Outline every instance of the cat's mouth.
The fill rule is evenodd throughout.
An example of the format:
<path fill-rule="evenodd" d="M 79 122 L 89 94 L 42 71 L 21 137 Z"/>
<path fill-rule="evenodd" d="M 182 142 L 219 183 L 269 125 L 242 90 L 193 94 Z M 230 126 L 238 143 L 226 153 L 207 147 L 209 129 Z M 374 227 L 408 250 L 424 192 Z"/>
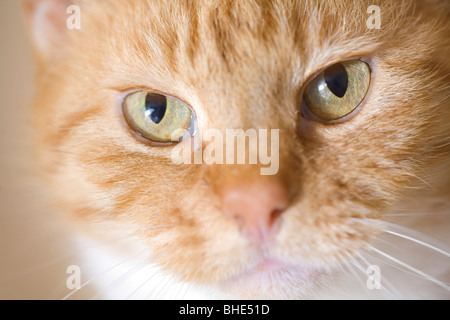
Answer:
<path fill-rule="evenodd" d="M 301 297 L 305 292 L 310 291 L 317 281 L 324 273 L 320 268 L 302 264 L 286 262 L 280 259 L 274 258 L 264 258 L 255 264 L 228 279 L 222 283 L 223 290 L 235 297 L 239 296 L 243 298 L 250 297 L 257 297 L 262 299 L 271 298 L 285 298 L 294 296 Z"/>

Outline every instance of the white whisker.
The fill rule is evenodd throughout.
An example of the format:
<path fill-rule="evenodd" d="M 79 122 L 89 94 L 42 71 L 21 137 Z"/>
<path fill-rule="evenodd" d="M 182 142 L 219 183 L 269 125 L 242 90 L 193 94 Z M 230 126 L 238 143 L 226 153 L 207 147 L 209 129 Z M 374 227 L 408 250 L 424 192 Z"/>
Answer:
<path fill-rule="evenodd" d="M 448 257 L 450 257 L 450 254 L 447 252 L 434 246 L 419 240 L 402 234 L 392 231 L 386 229 L 382 230 L 390 234 L 398 236 L 411 241 L 415 242 L 431 249 L 444 255 Z"/>
<path fill-rule="evenodd" d="M 179 290 L 178 292 L 174 297 L 174 299 L 179 300 L 183 300 L 187 294 L 188 292 L 188 284 L 184 282 L 179 286 Z"/>
<path fill-rule="evenodd" d="M 167 287 L 171 280 L 171 277 L 167 277 L 167 279 L 165 280 L 160 288 L 156 294 L 155 297 L 156 300 L 161 299 L 163 298 L 159 298 L 160 296 L 163 297 L 165 297 L 161 294 L 163 294 L 163 289 L 165 289 Z"/>
<path fill-rule="evenodd" d="M 367 289 L 366 284 L 365 286 L 364 280 L 361 279 L 360 276 L 355 270 L 352 265 L 347 261 L 344 262 L 346 266 L 353 276 L 358 284 L 365 290 Z M 359 281 L 361 280 L 362 282 Z"/>
<path fill-rule="evenodd" d="M 381 287 L 384 289 L 395 298 L 397 299 L 401 298 L 401 295 L 394 287 L 386 278 L 387 277 L 383 276 Z M 368 267 L 372 264 L 367 261 L 362 255 L 361 253 L 358 253 L 358 257 L 364 262 L 367 267 Z M 384 282 L 386 285 L 385 287 L 383 284 Z"/>
<path fill-rule="evenodd" d="M 134 265 L 128 270 L 116 279 L 109 285 L 104 289 L 103 290 L 107 292 L 111 292 L 116 288 L 122 284 L 131 277 L 128 276 L 136 271 L 139 271 L 146 267 L 149 263 L 147 261 L 143 261 L 139 263 L 135 265 Z M 101 295 L 100 291 L 93 299 L 96 300 Z"/>
<path fill-rule="evenodd" d="M 150 300 L 150 299 L 154 300 L 156 298 L 157 294 L 155 294 L 156 290 L 161 284 L 164 279 L 160 279 L 158 284 L 153 287 L 152 289 L 144 299 L 146 300 Z M 155 276 L 158 275 L 162 277 L 164 276 L 161 270 L 158 270 L 155 274 Z M 158 292 L 159 294 L 159 291 Z"/>
<path fill-rule="evenodd" d="M 371 255 L 369 253 L 365 253 L 372 258 L 377 260 L 395 269 L 410 275 L 417 278 L 418 278 L 429 281 L 428 280 L 428 279 L 415 273 L 414 273 L 407 269 L 404 269 L 389 262 Z"/>
<path fill-rule="evenodd" d="M 143 250 L 129 258 L 125 259 L 121 261 L 109 268 L 108 268 L 99 274 L 93 277 L 92 277 L 81 285 L 80 286 L 79 288 L 75 289 L 68 294 L 60 300 L 66 300 L 86 286 L 99 278 L 105 274 L 111 271 L 127 262 L 131 258 L 138 256 L 144 252 L 146 250 Z"/>
<path fill-rule="evenodd" d="M 420 275 L 426 279 L 449 291 L 450 291 L 450 287 L 446 284 L 423 272 L 399 260 L 379 250 L 372 246 L 371 249 L 376 252 L 385 257 L 402 266 Z"/>
<path fill-rule="evenodd" d="M 350 260 L 351 259 L 353 264 L 366 276 L 367 276 L 367 272 L 361 265 L 354 257 L 350 256 Z M 390 290 L 380 284 L 383 289 L 392 296 L 396 297 L 395 296 Z M 371 264 L 367 264 L 368 267 Z M 367 290 L 367 287 L 364 288 Z"/>
<path fill-rule="evenodd" d="M 140 285 L 130 294 L 129 294 L 125 300 L 131 300 L 132 295 L 133 296 L 140 290 L 148 283 L 157 275 L 159 271 L 152 274 Z"/>
<path fill-rule="evenodd" d="M 439 215 L 443 214 L 442 212 L 438 212 L 426 213 L 416 212 L 418 213 L 400 213 L 390 214 L 386 214 L 383 216 L 390 217 L 408 217 L 423 216 L 428 215 L 426 216 L 435 215 Z"/>
<path fill-rule="evenodd" d="M 396 224 L 385 221 L 373 219 L 367 219 L 365 220 L 357 218 L 353 218 L 352 220 L 360 223 L 364 223 L 372 225 L 374 223 L 379 223 L 385 227 L 390 227 L 392 230 L 384 228 L 380 228 L 381 231 L 409 240 L 433 250 L 446 256 L 446 257 L 450 257 L 449 250 L 439 248 L 438 246 L 446 248 L 446 245 L 439 242 L 435 239 L 433 239 L 423 234 L 409 228 Z M 394 231 L 396 229 L 402 233 Z M 423 240 L 416 239 L 421 237 Z M 411 235 L 406 235 L 409 233 Z"/>

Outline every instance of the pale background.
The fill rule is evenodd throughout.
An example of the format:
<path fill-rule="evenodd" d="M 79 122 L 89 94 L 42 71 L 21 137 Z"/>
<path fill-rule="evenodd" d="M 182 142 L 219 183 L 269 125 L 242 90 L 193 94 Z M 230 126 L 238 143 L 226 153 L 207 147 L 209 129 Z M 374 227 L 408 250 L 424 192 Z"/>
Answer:
<path fill-rule="evenodd" d="M 0 41 L 1 45 L 0 64 L 0 186 L 0 299 L 43 299 L 64 297 L 68 291 L 65 281 L 67 277 L 66 270 L 73 257 L 66 243 L 65 231 L 49 213 L 51 207 L 47 205 L 49 195 L 45 194 L 39 184 L 33 177 L 33 152 L 30 140 L 32 133 L 30 122 L 30 102 L 32 98 L 34 67 L 32 50 L 21 10 L 21 0 L 0 0 Z"/>

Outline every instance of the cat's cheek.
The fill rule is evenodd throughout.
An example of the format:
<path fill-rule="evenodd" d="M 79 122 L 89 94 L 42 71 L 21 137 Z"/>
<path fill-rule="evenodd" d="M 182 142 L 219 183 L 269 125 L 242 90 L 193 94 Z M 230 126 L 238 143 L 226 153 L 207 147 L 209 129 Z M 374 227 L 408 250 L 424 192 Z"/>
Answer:
<path fill-rule="evenodd" d="M 299 120 L 298 123 L 298 138 L 304 143 L 312 143 L 320 141 L 321 137 L 318 130 L 318 125 L 316 122 L 308 120 L 302 115 L 301 115 Z"/>
<path fill-rule="evenodd" d="M 346 116 L 338 120 L 330 122 L 324 122 L 318 119 L 305 106 L 298 122 L 298 132 L 301 138 L 308 141 L 317 142 L 328 140 L 327 137 L 334 137 L 336 132 L 338 137 L 342 133 L 352 134 L 351 130 L 356 130 L 367 117 L 367 110 L 363 110 L 369 105 L 369 92 L 358 107 Z"/>

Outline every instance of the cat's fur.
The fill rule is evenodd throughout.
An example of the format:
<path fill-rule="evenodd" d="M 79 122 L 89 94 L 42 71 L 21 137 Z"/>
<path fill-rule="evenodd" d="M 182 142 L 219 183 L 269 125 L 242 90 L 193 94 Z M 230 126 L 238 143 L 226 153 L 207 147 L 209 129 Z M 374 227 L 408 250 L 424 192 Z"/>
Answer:
<path fill-rule="evenodd" d="M 378 225 L 369 219 L 385 220 L 383 214 L 392 209 L 411 187 L 429 188 L 422 181 L 430 182 L 434 173 L 445 180 L 436 186 L 441 203 L 448 204 L 450 121 L 449 73 L 450 69 L 450 6 L 448 1 L 346 1 L 158 1 L 132 0 L 76 1 L 27 0 L 26 6 L 40 64 L 34 113 L 37 146 L 42 164 L 54 194 L 76 220 L 98 236 L 106 229 L 101 224 L 107 221 L 109 232 L 120 238 L 131 232 L 152 255 L 153 261 L 175 279 L 215 288 L 238 297 L 303 298 L 312 296 L 311 289 L 321 282 L 322 274 L 331 272 L 366 248 L 379 233 Z M 314 269 L 314 276 L 305 281 L 283 275 L 278 280 L 245 278 L 240 285 L 228 285 L 230 279 L 246 271 L 257 262 L 262 248 L 252 246 L 239 232 L 236 222 L 222 214 L 220 194 L 228 185 L 245 181 L 257 184 L 262 181 L 258 165 L 174 165 L 170 158 L 170 147 L 156 147 L 143 144 L 129 133 L 120 115 L 120 105 L 125 91 L 142 88 L 175 96 L 187 102 L 195 110 L 200 128 L 259 128 L 280 129 L 280 170 L 277 176 L 263 179 L 281 179 L 289 188 L 289 208 L 282 214 L 280 229 L 264 254 L 281 258 L 291 264 Z M 373 74 L 370 90 L 358 113 L 346 122 L 330 125 L 304 119 L 299 112 L 304 84 L 316 73 L 333 63 L 352 58 L 362 58 L 370 62 Z M 81 30 L 68 30 L 65 25 L 69 3 L 79 4 L 82 13 Z M 368 6 L 380 5 L 382 17 L 381 29 L 369 30 L 366 25 Z"/>

